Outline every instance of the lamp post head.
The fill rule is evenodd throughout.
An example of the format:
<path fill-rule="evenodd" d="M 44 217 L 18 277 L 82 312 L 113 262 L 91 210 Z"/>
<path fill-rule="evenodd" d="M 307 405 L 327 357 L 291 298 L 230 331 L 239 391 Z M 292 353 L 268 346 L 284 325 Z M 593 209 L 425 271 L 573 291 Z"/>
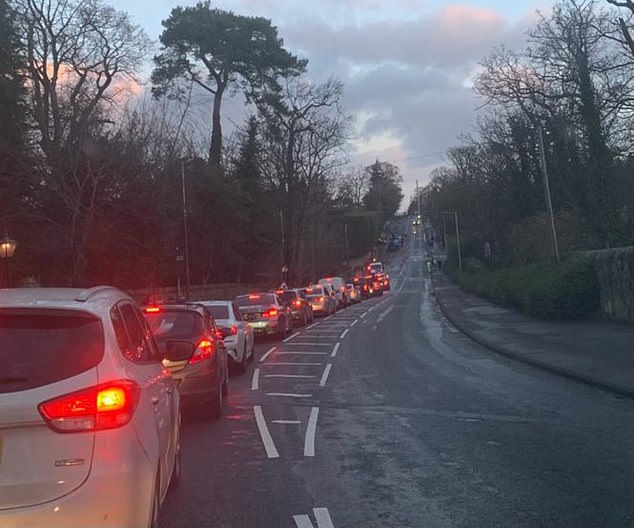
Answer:
<path fill-rule="evenodd" d="M 13 257 L 17 245 L 16 241 L 9 238 L 6 231 L 4 237 L 0 241 L 0 258 L 9 258 Z"/>

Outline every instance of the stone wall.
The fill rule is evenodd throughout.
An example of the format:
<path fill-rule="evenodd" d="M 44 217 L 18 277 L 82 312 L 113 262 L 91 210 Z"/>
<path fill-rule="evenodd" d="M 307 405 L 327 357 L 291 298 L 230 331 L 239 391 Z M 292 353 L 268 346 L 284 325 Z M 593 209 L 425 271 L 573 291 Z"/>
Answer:
<path fill-rule="evenodd" d="M 600 288 L 601 313 L 611 319 L 634 323 L 634 247 L 612 249 L 589 252 L 594 261 Z"/>

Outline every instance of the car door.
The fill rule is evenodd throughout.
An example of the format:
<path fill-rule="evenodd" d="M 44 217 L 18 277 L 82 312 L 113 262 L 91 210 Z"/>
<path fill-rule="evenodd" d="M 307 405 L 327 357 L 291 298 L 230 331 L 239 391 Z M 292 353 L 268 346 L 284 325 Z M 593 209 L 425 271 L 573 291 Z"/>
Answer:
<path fill-rule="evenodd" d="M 235 303 L 231 303 L 230 309 L 235 320 L 238 331 L 242 336 L 244 340 L 245 344 L 245 350 L 248 354 L 253 348 L 254 334 L 252 328 L 243 320 L 242 315 L 239 309 Z"/>
<path fill-rule="evenodd" d="M 160 363 L 158 351 L 149 327 L 138 310 L 132 303 L 125 301 L 118 304 L 111 312 L 111 318 L 122 354 L 129 360 L 128 368 L 133 371 L 135 378 L 143 388 L 140 403 L 154 416 L 152 425 L 155 430 L 160 467 L 162 475 L 171 475 L 175 458 L 179 422 L 177 400 L 174 382 L 168 370 Z M 150 435 L 151 431 L 139 431 L 143 441 L 149 441 L 145 435 Z M 167 478 L 162 483 L 162 492 L 166 492 Z"/>

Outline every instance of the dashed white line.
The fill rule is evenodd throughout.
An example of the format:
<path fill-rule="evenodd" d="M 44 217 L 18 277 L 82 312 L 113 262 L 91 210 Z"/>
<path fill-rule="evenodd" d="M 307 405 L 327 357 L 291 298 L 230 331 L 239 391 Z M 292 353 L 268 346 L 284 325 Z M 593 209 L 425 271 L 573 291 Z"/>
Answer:
<path fill-rule="evenodd" d="M 293 518 L 294 522 L 295 520 L 296 528 L 314 528 L 314 526 L 311 521 L 309 516 L 307 515 L 295 515 L 294 514 Z"/>
<path fill-rule="evenodd" d="M 336 343 L 332 351 L 331 356 L 332 358 L 336 357 L 339 347 L 340 347 L 340 343 Z"/>
<path fill-rule="evenodd" d="M 358 323 L 359 321 L 360 320 L 356 319 L 350 324 L 350 327 L 352 327 Z"/>
<path fill-rule="evenodd" d="M 273 363 L 268 363 L 263 366 L 321 366 L 322 364 L 323 363 L 309 362 L 277 362 Z"/>
<path fill-rule="evenodd" d="M 263 376 L 263 377 L 268 378 L 275 378 L 308 379 L 313 379 L 317 377 L 314 375 L 309 375 L 287 374 L 268 374 Z"/>
<path fill-rule="evenodd" d="M 267 396 L 283 397 L 298 398 L 311 398 L 313 394 L 309 394 L 287 393 L 283 393 L 274 392 L 270 393 L 266 393 Z"/>
<path fill-rule="evenodd" d="M 276 350 L 276 348 L 275 346 L 270 349 L 261 357 L 259 361 L 263 363 L 268 357 L 271 354 Z"/>
<path fill-rule="evenodd" d="M 360 316 L 360 318 L 365 318 L 367 316 L 367 312 L 363 312 Z"/>
<path fill-rule="evenodd" d="M 301 334 L 301 332 L 297 332 L 295 333 L 283 340 L 284 343 L 286 343 L 290 341 Z"/>
<path fill-rule="evenodd" d="M 346 338 L 345 337 L 349 331 L 349 329 L 345 329 L 347 330 L 344 330 L 340 336 L 340 339 Z"/>
<path fill-rule="evenodd" d="M 292 346 L 329 346 L 329 344 L 328 343 L 318 342 L 297 342 L 292 344 L 294 345 Z"/>
<path fill-rule="evenodd" d="M 320 324 L 319 322 L 315 322 L 305 328 L 308 329 L 306 330 L 311 329 Z"/>
<path fill-rule="evenodd" d="M 330 372 L 332 367 L 332 363 L 328 363 L 325 368 L 320 381 L 319 384 L 322 387 L 324 387 L 327 381 Z"/>
<path fill-rule="evenodd" d="M 255 367 L 252 378 L 251 391 L 255 391 L 259 390 L 259 383 L 260 369 Z"/>
<path fill-rule="evenodd" d="M 317 523 L 317 528 L 334 528 L 334 525 L 327 508 L 314 508 L 313 510 Z"/>
<path fill-rule="evenodd" d="M 279 453 L 274 443 L 265 421 L 261 406 L 254 406 L 254 413 L 258 429 L 268 458 L 279 458 Z"/>
<path fill-rule="evenodd" d="M 377 323 L 381 323 L 388 314 L 394 309 L 394 305 L 391 305 L 391 306 L 381 313 L 377 319 Z"/>
<path fill-rule="evenodd" d="M 317 420 L 319 411 L 319 407 L 312 407 L 308 421 L 305 439 L 304 448 L 304 457 L 315 457 L 315 439 Z"/>
<path fill-rule="evenodd" d="M 276 354 L 281 356 L 284 355 L 325 355 L 329 354 L 326 352 L 322 352 L 302 351 L 284 351 L 283 352 L 279 352 Z"/>
<path fill-rule="evenodd" d="M 272 423 L 277 424 L 301 424 L 301 421 L 297 420 L 272 420 L 271 424 Z"/>

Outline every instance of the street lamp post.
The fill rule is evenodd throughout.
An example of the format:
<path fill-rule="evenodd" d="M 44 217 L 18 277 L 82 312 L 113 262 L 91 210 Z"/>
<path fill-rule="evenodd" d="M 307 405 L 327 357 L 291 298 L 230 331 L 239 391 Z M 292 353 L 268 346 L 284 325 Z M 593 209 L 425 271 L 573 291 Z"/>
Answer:
<path fill-rule="evenodd" d="M 459 265 L 459 270 L 462 271 L 462 262 L 461 247 L 459 227 L 458 217 L 458 213 L 455 211 L 444 211 L 443 214 L 453 214 L 455 222 L 455 227 L 457 246 L 458 261 Z"/>
<path fill-rule="evenodd" d="M 16 241 L 9 238 L 7 233 L 5 230 L 5 235 L 0 241 L 0 257 L 5 261 L 6 287 L 11 288 L 9 260 L 13 257 L 17 245 Z"/>

